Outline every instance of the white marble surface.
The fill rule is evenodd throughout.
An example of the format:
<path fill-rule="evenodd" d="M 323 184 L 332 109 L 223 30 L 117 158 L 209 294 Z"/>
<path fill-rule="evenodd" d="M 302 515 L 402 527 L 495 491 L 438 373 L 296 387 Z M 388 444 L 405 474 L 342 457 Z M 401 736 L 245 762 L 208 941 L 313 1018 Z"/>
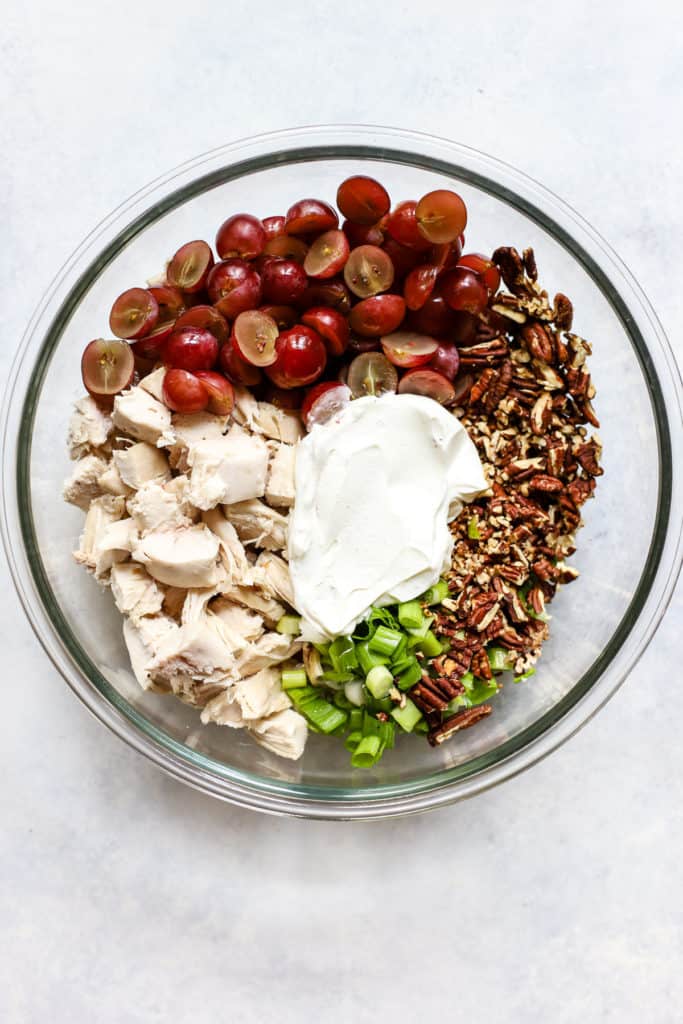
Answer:
<path fill-rule="evenodd" d="M 92 721 L 52 670 L 21 615 L 2 562 L 0 592 L 3 686 L 0 857 L 0 1020 L 5 1024 L 301 1021 L 460 1020 L 495 1024 L 681 1021 L 683 996 L 680 852 L 683 841 L 683 697 L 680 681 L 681 590 L 649 651 L 616 698 L 578 737 L 530 772 L 471 802 L 422 817 L 380 824 L 336 825 L 271 819 L 218 804 L 167 779 Z M 571 201 L 610 240 L 640 278 L 672 337 L 683 320 L 680 187 L 683 14 L 674 2 L 623 3 L 614 21 L 607 5 L 538 3 L 448 4 L 441 0 L 379 5 L 315 3 L 109 2 L 10 2 L 3 12 L 1 67 L 3 140 L 1 191 L 2 376 L 35 302 L 69 251 L 121 199 L 167 168 L 222 141 L 293 124 L 353 120 L 402 125 L 450 136 L 514 162 Z"/>

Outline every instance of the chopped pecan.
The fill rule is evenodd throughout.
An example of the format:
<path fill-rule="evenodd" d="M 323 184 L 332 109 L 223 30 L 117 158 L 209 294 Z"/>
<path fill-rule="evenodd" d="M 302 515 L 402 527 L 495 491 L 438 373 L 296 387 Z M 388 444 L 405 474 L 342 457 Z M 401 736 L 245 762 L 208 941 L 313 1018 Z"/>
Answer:
<path fill-rule="evenodd" d="M 558 330 L 567 331 L 571 330 L 573 318 L 573 307 L 571 302 L 567 296 L 562 293 L 557 293 L 554 300 L 553 317 L 556 326 Z"/>
<path fill-rule="evenodd" d="M 548 392 L 544 392 L 535 402 L 531 411 L 530 418 L 530 425 L 534 434 L 541 436 L 547 431 L 551 421 L 553 410 L 553 402 L 552 395 Z"/>
<path fill-rule="evenodd" d="M 561 480 L 547 474 L 537 474 L 529 480 L 529 488 L 534 491 L 545 494 L 556 494 L 564 491 L 564 485 Z"/>
<path fill-rule="evenodd" d="M 490 382 L 484 397 L 484 407 L 486 412 L 490 414 L 498 406 L 505 396 L 509 388 L 512 375 L 512 364 L 509 360 L 505 360 L 502 364 L 499 370 L 495 371 L 494 377 Z"/>
<path fill-rule="evenodd" d="M 459 347 L 460 365 L 466 367 L 489 366 L 503 359 L 507 356 L 509 349 L 507 341 L 501 337 L 494 338 L 471 345 Z"/>
<path fill-rule="evenodd" d="M 550 337 L 546 329 L 539 323 L 531 323 L 524 326 L 521 331 L 521 337 L 530 354 L 537 359 L 550 363 L 553 361 L 554 354 L 553 347 Z"/>
<path fill-rule="evenodd" d="M 428 741 L 433 746 L 438 746 L 447 740 L 458 731 L 470 727 L 490 714 L 492 710 L 491 705 L 484 704 L 473 708 L 466 709 L 453 715 L 437 727 L 432 729 L 428 735 Z"/>
<path fill-rule="evenodd" d="M 482 647 L 474 652 L 471 664 L 471 670 L 475 676 L 483 679 L 490 680 L 493 675 L 487 654 L 485 649 Z"/>
<path fill-rule="evenodd" d="M 543 557 L 533 562 L 532 569 L 535 575 L 542 581 L 553 580 L 555 575 L 555 566 L 549 560 L 547 557 Z"/>
<path fill-rule="evenodd" d="M 582 477 L 567 485 L 566 491 L 568 495 L 577 507 L 585 503 L 586 500 L 591 497 L 595 488 L 595 479 L 592 477 Z"/>
<path fill-rule="evenodd" d="M 577 446 L 573 452 L 578 462 L 587 473 L 592 476 L 597 476 L 602 475 L 603 471 L 599 464 L 599 460 L 601 448 L 595 438 L 591 439 Z"/>
<path fill-rule="evenodd" d="M 529 247 L 524 250 L 522 255 L 523 259 L 524 268 L 528 277 L 534 282 L 537 281 L 538 274 L 534 251 L 533 248 Z"/>
<path fill-rule="evenodd" d="M 514 247 L 499 247 L 492 255 L 492 260 L 499 268 L 505 284 L 511 292 L 516 293 L 518 289 L 522 288 L 524 280 L 524 264 L 522 258 Z"/>

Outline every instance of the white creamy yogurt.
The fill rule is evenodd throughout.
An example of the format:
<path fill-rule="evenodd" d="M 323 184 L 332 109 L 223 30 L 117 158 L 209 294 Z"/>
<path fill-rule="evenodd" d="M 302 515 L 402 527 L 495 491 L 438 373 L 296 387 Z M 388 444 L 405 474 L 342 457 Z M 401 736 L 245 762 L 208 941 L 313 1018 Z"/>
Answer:
<path fill-rule="evenodd" d="M 462 504 L 488 488 L 476 448 L 458 419 L 433 400 L 422 396 L 389 394 L 379 398 L 367 397 L 354 400 L 328 423 L 316 426 L 298 445 L 296 460 L 296 495 L 289 528 L 289 563 L 296 605 L 306 636 L 312 638 L 351 633 L 357 623 L 367 616 L 372 605 L 384 605 L 415 598 L 435 583 L 450 561 L 453 541 L 447 525 L 462 509 Z"/>

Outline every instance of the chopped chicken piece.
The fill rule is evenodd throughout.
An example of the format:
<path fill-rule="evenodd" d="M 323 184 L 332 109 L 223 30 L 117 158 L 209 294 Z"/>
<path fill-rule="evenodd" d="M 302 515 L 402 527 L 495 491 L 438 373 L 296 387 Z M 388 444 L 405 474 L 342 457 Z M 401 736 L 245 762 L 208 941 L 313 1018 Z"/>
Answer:
<path fill-rule="evenodd" d="M 101 491 L 107 494 L 118 495 L 127 497 L 133 493 L 132 489 L 125 484 L 122 479 L 118 468 L 112 459 L 100 476 L 98 482 Z"/>
<path fill-rule="evenodd" d="M 182 694 L 186 697 L 191 696 L 197 684 L 222 684 L 226 686 L 235 679 L 235 658 L 232 645 L 232 637 L 218 617 L 204 611 L 184 624 L 159 645 L 155 658 L 149 667 L 150 676 L 156 683 L 167 683 L 176 694 Z"/>
<path fill-rule="evenodd" d="M 250 609 L 259 613 L 263 618 L 268 626 L 274 627 L 285 612 L 285 607 L 268 594 L 262 592 L 254 586 L 229 585 L 221 588 L 223 596 Z"/>
<path fill-rule="evenodd" d="M 238 536 L 234 526 L 227 520 L 222 510 L 214 509 L 203 513 L 202 518 L 207 527 L 219 538 L 222 560 L 231 582 L 249 584 L 252 577 L 251 567 L 247 559 L 245 550 Z"/>
<path fill-rule="evenodd" d="M 302 646 L 301 642 L 290 637 L 279 633 L 266 633 L 256 641 L 248 646 L 237 662 L 237 670 L 240 676 L 247 676 L 279 663 L 300 652 Z"/>
<path fill-rule="evenodd" d="M 177 489 L 170 486 L 176 481 L 172 481 L 163 486 L 154 480 L 145 483 L 128 499 L 127 507 L 141 534 L 153 532 L 162 528 L 172 528 L 192 525 L 191 521 L 184 513 L 182 503 L 177 494 Z"/>
<path fill-rule="evenodd" d="M 291 701 L 281 687 L 279 670 L 272 668 L 264 668 L 256 673 L 238 680 L 233 687 L 234 696 L 241 709 L 245 721 L 264 718 L 274 713 L 291 707 Z"/>
<path fill-rule="evenodd" d="M 140 380 L 139 386 L 154 397 L 159 402 L 163 403 L 163 383 L 166 372 L 166 366 L 160 366 Z"/>
<path fill-rule="evenodd" d="M 201 720 L 203 724 L 212 724 L 223 725 L 233 728 L 243 728 L 245 724 L 241 709 L 235 698 L 234 691 L 231 687 L 222 691 L 222 692 L 206 703 L 201 713 Z"/>
<path fill-rule="evenodd" d="M 99 578 L 107 574 L 115 563 L 127 561 L 138 538 L 137 530 L 132 518 L 125 518 L 106 525 L 99 534 L 94 545 L 92 555 L 94 562 L 94 575 Z"/>
<path fill-rule="evenodd" d="M 163 609 L 164 613 L 180 623 L 183 608 L 187 593 L 186 589 L 175 587 L 166 587 L 164 595 Z"/>
<path fill-rule="evenodd" d="M 86 515 L 83 531 L 80 538 L 79 549 L 74 552 L 74 559 L 94 571 L 96 563 L 95 549 L 102 532 L 111 524 L 121 519 L 125 510 L 125 503 L 123 498 L 106 495 L 92 500 Z"/>
<path fill-rule="evenodd" d="M 187 456 L 190 449 L 195 445 L 203 441 L 212 440 L 218 440 L 224 436 L 228 422 L 228 417 L 219 416 L 206 412 L 191 414 L 173 414 L 171 418 L 171 424 L 168 430 L 162 435 L 157 443 L 168 448 L 170 461 L 173 468 L 185 473 L 189 467 Z"/>
<path fill-rule="evenodd" d="M 239 433 L 232 431 L 226 436 L 219 439 L 202 441 L 190 447 L 187 458 L 191 469 L 189 498 L 195 506 L 202 510 L 209 510 L 220 504 L 229 504 L 264 495 L 268 463 L 268 450 L 264 441 L 259 437 L 247 435 L 241 429 Z"/>
<path fill-rule="evenodd" d="M 248 641 L 257 640 L 264 632 L 263 618 L 258 614 L 224 597 L 220 596 L 211 603 L 211 612 L 216 615 L 233 631 Z"/>
<path fill-rule="evenodd" d="M 66 501 L 87 511 L 91 501 L 102 494 L 102 489 L 99 481 L 102 474 L 107 467 L 107 462 L 99 456 L 93 455 L 86 455 L 77 461 L 70 477 L 65 481 L 63 489 L 63 496 Z"/>
<path fill-rule="evenodd" d="M 232 415 L 235 422 L 241 426 L 253 431 L 255 424 L 255 419 L 258 414 L 258 404 L 252 392 L 246 388 L 239 385 L 234 385 L 234 404 Z"/>
<path fill-rule="evenodd" d="M 229 521 L 234 525 L 240 539 L 245 543 L 250 543 L 271 550 L 283 550 L 287 543 L 287 518 L 283 515 L 257 499 L 251 499 L 226 506 L 224 512 Z"/>
<path fill-rule="evenodd" d="M 171 476 L 168 461 L 164 453 L 152 445 L 146 442 L 138 442 L 125 449 L 118 450 L 113 453 L 113 460 L 124 483 L 136 491 L 144 484 L 149 481 L 166 482 Z"/>
<path fill-rule="evenodd" d="M 123 562 L 113 565 L 111 569 L 110 582 L 113 597 L 119 611 L 136 622 L 142 617 L 156 614 L 161 611 L 164 600 L 164 592 L 142 566 L 131 562 Z"/>
<path fill-rule="evenodd" d="M 308 732 L 305 720 L 300 714 L 292 709 L 288 709 L 275 713 L 269 717 L 253 723 L 249 723 L 249 732 L 253 739 L 263 747 L 282 757 L 296 760 L 303 754 Z"/>
<path fill-rule="evenodd" d="M 303 424 L 298 413 L 280 408 L 267 402 L 257 402 L 257 409 L 253 420 L 254 424 L 253 429 L 273 439 L 293 445 L 297 443 L 304 435 Z"/>
<path fill-rule="evenodd" d="M 133 552 L 134 559 L 144 565 L 153 577 L 164 584 L 184 588 L 197 588 L 212 587 L 224 579 L 225 573 L 219 558 L 219 540 L 203 525 L 151 532 L 136 542 Z"/>
<path fill-rule="evenodd" d="M 263 585 L 275 595 L 294 608 L 294 596 L 289 567 L 284 560 L 271 552 L 262 552 L 257 559 L 256 567 L 262 570 Z"/>
<path fill-rule="evenodd" d="M 96 452 L 106 446 L 113 426 L 111 417 L 99 407 L 92 397 L 88 395 L 76 402 L 68 427 L 68 445 L 71 458 L 80 459 L 83 455 Z"/>
<path fill-rule="evenodd" d="M 140 441 L 155 445 L 160 437 L 170 427 L 171 415 L 169 409 L 140 386 L 135 386 L 115 398 L 112 419 L 116 428 L 126 434 Z"/>
<path fill-rule="evenodd" d="M 294 505 L 295 495 L 295 473 L 296 447 L 288 444 L 277 444 L 270 460 L 268 476 L 266 483 L 265 496 L 268 503 L 277 506 L 290 507 Z M 270 443 L 275 446 L 275 442 Z"/>
<path fill-rule="evenodd" d="M 137 623 L 130 619 L 125 619 L 123 627 L 123 633 L 135 677 L 142 688 L 167 693 L 170 687 L 159 684 L 155 684 L 150 677 L 149 668 L 153 661 L 156 650 L 161 642 L 179 631 L 179 627 L 169 617 L 162 615 L 141 618 Z"/>

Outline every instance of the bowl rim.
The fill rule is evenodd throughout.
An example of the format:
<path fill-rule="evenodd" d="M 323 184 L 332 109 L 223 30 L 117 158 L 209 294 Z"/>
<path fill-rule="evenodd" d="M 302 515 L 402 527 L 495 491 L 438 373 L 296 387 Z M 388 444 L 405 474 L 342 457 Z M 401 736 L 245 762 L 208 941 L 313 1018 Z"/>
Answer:
<path fill-rule="evenodd" d="M 56 668 L 88 709 L 115 733 L 170 774 L 203 791 L 241 805 L 274 813 L 327 818 L 371 818 L 410 813 L 469 797 L 516 774 L 542 758 L 580 729 L 614 693 L 646 649 L 669 603 L 681 565 L 681 500 L 679 480 L 672 468 L 681 464 L 681 379 L 667 338 L 640 286 L 600 235 L 563 201 L 533 179 L 501 161 L 460 144 L 421 133 L 366 125 L 319 125 L 267 133 L 227 144 L 191 159 L 159 177 L 122 203 L 83 240 L 54 278 L 30 320 L 9 374 L 3 406 L 3 477 L 2 534 L 12 578 L 32 628 Z M 636 352 L 649 390 L 658 434 L 660 485 L 657 518 L 644 571 L 623 618 L 597 659 L 561 700 L 513 738 L 474 759 L 452 768 L 441 768 L 417 781 L 348 789 L 282 782 L 227 766 L 174 740 L 140 714 L 108 683 L 78 645 L 51 592 L 33 531 L 30 507 L 30 484 L 27 471 L 33 419 L 40 391 L 31 384 L 42 379 L 65 324 L 93 279 L 140 230 L 180 203 L 221 182 L 279 164 L 353 156 L 375 158 L 439 171 L 489 192 L 530 216 L 579 261 L 613 307 Z M 122 227 L 93 260 L 90 254 L 112 227 Z M 53 314 L 61 290 L 75 275 L 75 280 Z M 557 222 L 560 216 L 570 223 L 572 232 Z M 606 274 L 601 263 L 609 264 L 611 277 Z"/>

